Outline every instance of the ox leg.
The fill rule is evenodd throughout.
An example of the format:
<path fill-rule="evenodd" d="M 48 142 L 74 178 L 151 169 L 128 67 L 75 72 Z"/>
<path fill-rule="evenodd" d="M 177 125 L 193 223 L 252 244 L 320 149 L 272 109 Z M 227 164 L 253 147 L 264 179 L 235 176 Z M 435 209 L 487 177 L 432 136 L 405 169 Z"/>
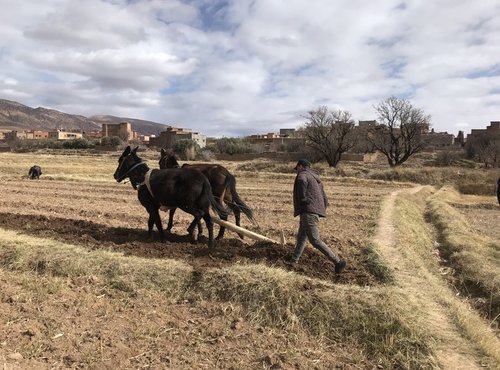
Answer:
<path fill-rule="evenodd" d="M 165 240 L 165 236 L 161 220 L 159 213 L 158 208 L 152 208 L 148 210 L 148 211 L 150 215 L 150 219 L 152 218 L 153 222 L 156 226 L 158 230 L 161 242 Z M 149 226 L 150 221 L 148 221 L 148 228 Z"/>
<path fill-rule="evenodd" d="M 169 219 L 166 231 L 167 233 L 171 233 L 171 231 L 173 224 L 173 217 L 175 213 L 176 208 L 173 208 L 169 210 Z"/>
<path fill-rule="evenodd" d="M 194 230 L 198 223 L 200 223 L 201 216 L 197 215 L 196 215 L 193 220 L 189 226 L 187 230 L 189 234 L 192 241 L 192 242 L 196 243 L 197 242 L 197 238 L 195 238 L 194 234 Z"/>
<path fill-rule="evenodd" d="M 209 236 L 208 246 L 210 249 L 214 248 L 215 244 L 214 243 L 213 226 L 213 222 L 208 212 L 206 213 L 205 213 L 203 217 L 204 221 L 205 221 Z"/>
<path fill-rule="evenodd" d="M 201 221 L 199 221 L 197 225 L 198 230 L 198 234 L 197 238 L 199 239 L 199 238 L 203 233 L 203 227 Z"/>
<path fill-rule="evenodd" d="M 216 240 L 221 240 L 223 238 L 225 231 L 226 228 L 224 226 L 220 225 L 218 235 L 217 234 Z M 227 221 L 228 219 L 228 217 L 227 216 L 223 216 L 219 215 L 219 218 L 222 220 Z M 211 219 L 210 222 L 212 222 Z"/>
<path fill-rule="evenodd" d="M 149 213 L 148 224 L 148 238 L 151 239 L 152 239 L 152 235 L 154 222 L 154 218 L 151 213 Z"/>
<path fill-rule="evenodd" d="M 235 221 L 237 226 L 240 226 L 241 215 L 241 211 L 238 207 L 234 207 L 233 210 L 234 215 L 235 217 Z M 242 239 L 244 239 L 244 235 L 238 233 L 238 236 Z"/>

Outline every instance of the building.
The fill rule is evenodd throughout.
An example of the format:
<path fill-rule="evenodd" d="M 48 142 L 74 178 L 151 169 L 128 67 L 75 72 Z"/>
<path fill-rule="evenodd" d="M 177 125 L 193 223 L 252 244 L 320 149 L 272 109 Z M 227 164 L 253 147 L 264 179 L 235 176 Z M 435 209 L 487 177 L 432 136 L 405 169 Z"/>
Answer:
<path fill-rule="evenodd" d="M 472 129 L 470 134 L 467 137 L 466 141 L 469 142 L 482 138 L 487 138 L 491 139 L 496 138 L 494 137 L 500 138 L 500 121 L 490 121 L 490 125 L 488 126 L 484 129 Z"/>
<path fill-rule="evenodd" d="M 131 123 L 127 122 L 123 122 L 116 124 L 102 124 L 102 137 L 108 137 L 115 136 L 125 141 L 130 141 L 136 139 L 138 136 L 136 132 L 131 129 Z"/>
<path fill-rule="evenodd" d="M 245 141 L 252 145 L 257 152 L 266 152 L 289 151 L 297 151 L 296 149 L 304 146 L 306 139 L 303 137 L 302 132 L 294 129 L 280 129 L 280 133 L 257 134 L 248 136 L 244 138 Z"/>
<path fill-rule="evenodd" d="M 78 139 L 83 137 L 83 134 L 80 132 L 74 132 L 62 130 L 58 129 L 58 130 L 48 132 L 48 138 L 50 139 L 65 140 Z"/>
<path fill-rule="evenodd" d="M 183 140 L 192 140 L 198 144 L 200 148 L 204 148 L 206 145 L 206 136 L 188 129 L 172 127 L 168 127 L 166 131 L 162 131 L 158 137 L 150 137 L 149 145 L 161 148 L 171 148 L 176 141 Z"/>
<path fill-rule="evenodd" d="M 29 139 L 46 139 L 49 137 L 49 133 L 48 131 L 32 130 L 26 132 L 26 138 Z"/>
<path fill-rule="evenodd" d="M 83 132 L 83 136 L 88 138 L 99 139 L 102 137 L 102 131 L 98 130 L 94 130 L 92 131 L 85 131 Z"/>
<path fill-rule="evenodd" d="M 430 132 L 421 134 L 421 138 L 426 148 L 442 148 L 454 146 L 455 142 L 455 136 L 446 132 L 435 132 L 433 128 Z"/>

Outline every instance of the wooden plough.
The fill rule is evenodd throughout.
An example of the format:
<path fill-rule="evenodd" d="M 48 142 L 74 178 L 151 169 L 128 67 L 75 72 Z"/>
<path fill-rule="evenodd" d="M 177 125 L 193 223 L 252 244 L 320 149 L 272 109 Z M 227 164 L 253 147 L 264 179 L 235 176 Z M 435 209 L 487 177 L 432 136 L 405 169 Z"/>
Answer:
<path fill-rule="evenodd" d="M 243 235 L 255 240 L 261 241 L 272 242 L 270 243 L 285 245 L 286 243 L 283 231 L 281 233 L 280 241 L 278 242 L 265 236 L 251 231 L 243 228 L 232 223 L 222 220 L 218 217 L 212 216 L 212 221 L 217 224 L 235 232 Z"/>

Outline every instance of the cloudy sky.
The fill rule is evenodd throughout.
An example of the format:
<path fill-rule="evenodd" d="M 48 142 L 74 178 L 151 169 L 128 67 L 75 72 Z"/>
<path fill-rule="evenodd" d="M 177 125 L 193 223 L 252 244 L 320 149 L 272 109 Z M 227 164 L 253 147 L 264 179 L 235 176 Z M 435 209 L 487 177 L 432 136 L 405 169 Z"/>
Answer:
<path fill-rule="evenodd" d="M 21 0 L 0 0 L 0 98 L 16 101 L 31 107 L 43 107 L 86 116 L 105 114 L 142 119 L 194 129 L 210 136 L 240 136 L 257 133 L 278 132 L 280 128 L 295 128 L 304 123 L 307 112 L 320 106 L 350 111 L 355 120 L 376 119 L 374 105 L 392 95 L 410 100 L 413 105 L 431 115 L 434 130 L 454 133 L 487 126 L 491 120 L 500 120 L 500 0 L 376 0 Z"/>

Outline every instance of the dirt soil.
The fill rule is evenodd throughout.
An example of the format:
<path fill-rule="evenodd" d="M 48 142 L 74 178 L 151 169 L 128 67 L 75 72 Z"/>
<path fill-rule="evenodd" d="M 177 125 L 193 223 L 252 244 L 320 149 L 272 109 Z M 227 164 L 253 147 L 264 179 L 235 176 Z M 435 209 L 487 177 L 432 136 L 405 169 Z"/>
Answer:
<path fill-rule="evenodd" d="M 18 180 L 6 182 L 0 202 L 0 227 L 33 235 L 61 240 L 90 249 L 104 248 L 130 255 L 149 258 L 170 258 L 184 260 L 191 264 L 195 270 L 229 265 L 239 262 L 261 262 L 268 265 L 282 267 L 312 277 L 328 280 L 335 278 L 332 264 L 319 252 L 309 245 L 297 265 L 286 264 L 283 258 L 292 252 L 298 224 L 297 218 L 293 218 L 290 199 L 294 180 L 285 177 L 269 178 L 257 176 L 238 178 L 237 186 L 241 197 L 252 207 L 260 229 L 255 229 L 243 215 L 242 226 L 277 240 L 280 230 L 284 233 L 287 242 L 285 246 L 245 239 L 241 240 L 235 232 L 226 231 L 225 238 L 217 243 L 214 250 L 207 249 L 206 237 L 202 236 L 197 244 L 190 243 L 186 230 L 193 216 L 180 211 L 176 212 L 173 231 L 164 243 L 147 238 L 147 213 L 137 200 L 137 194 L 129 184 L 124 184 L 82 181 L 66 181 L 42 179 L 38 181 Z M 320 233 L 322 238 L 335 252 L 348 261 L 348 265 L 338 283 L 369 285 L 377 284 L 377 280 L 367 269 L 366 257 L 363 253 L 363 247 L 373 233 L 381 200 L 392 188 L 377 184 L 368 187 L 364 184 L 349 185 L 335 183 L 333 179 L 324 179 L 330 202 L 327 218 L 320 220 Z M 162 213 L 163 223 L 167 222 L 167 213 Z M 219 228 L 216 224 L 213 231 L 216 236 Z M 234 223 L 234 218 L 230 217 L 229 221 Z"/>
<path fill-rule="evenodd" d="M 294 264 L 287 263 L 283 259 L 294 249 L 292 244 L 282 246 L 267 242 L 257 242 L 228 238 L 218 241 L 215 248 L 211 249 L 207 248 L 207 237 L 201 236 L 197 244 L 190 242 L 188 235 L 168 234 L 165 242 L 150 240 L 144 230 L 111 227 L 82 220 L 76 220 L 38 215 L 33 216 L 5 213 L 0 213 L 0 228 L 20 231 L 26 234 L 59 240 L 91 249 L 105 249 L 144 258 L 166 258 L 182 260 L 191 264 L 196 272 L 211 268 L 218 268 L 244 262 L 261 263 L 271 266 L 284 268 L 311 277 L 327 280 L 334 279 L 339 282 L 347 282 L 351 284 L 368 285 L 376 283 L 375 279 L 362 270 L 348 269 L 342 276 L 335 276 L 332 263 L 327 260 L 323 255 L 311 248 L 307 248 L 301 258 L 300 263 Z M 361 265 L 364 258 L 360 253 L 359 258 Z M 351 255 L 350 262 L 356 266 Z"/>
<path fill-rule="evenodd" d="M 226 369 L 347 369 L 374 368 L 375 364 L 356 349 L 344 348 L 342 343 L 324 344 L 302 332 L 288 333 L 282 330 L 259 327 L 248 321 L 242 309 L 234 305 L 215 302 L 170 302 L 159 294 L 148 292 L 136 292 L 132 295 L 100 286 L 91 279 L 87 281 L 74 280 L 55 282 L 49 278 L 29 273 L 21 275 L 0 268 L 0 361 L 4 369 L 35 369 L 64 368 L 91 369 L 187 368 Z M 137 200 L 137 194 L 129 184 L 118 184 L 108 178 L 116 165 L 116 159 L 92 159 L 90 168 L 71 165 L 61 156 L 47 158 L 45 163 L 39 158 L 45 173 L 39 181 L 25 180 L 24 163 L 11 175 L 11 162 L 0 164 L 0 172 L 5 176 L 0 204 L 0 228 L 42 238 L 59 240 L 91 250 L 106 249 L 132 256 L 155 259 L 171 258 L 191 264 L 195 273 L 240 263 L 261 263 L 290 270 L 306 276 L 332 281 L 338 284 L 377 285 L 377 280 L 368 270 L 363 248 L 374 232 L 381 200 L 393 189 L 388 184 L 340 183 L 330 177 L 324 179 L 330 205 L 327 218 L 320 222 L 320 232 L 323 239 L 337 253 L 348 261 L 348 266 L 340 277 L 335 277 L 332 264 L 309 244 L 298 264 L 284 263 L 284 257 L 292 252 L 298 220 L 292 217 L 291 200 L 293 177 L 269 174 L 238 177 L 238 193 L 253 209 L 260 228 L 255 230 L 244 217 L 241 225 L 275 239 L 282 230 L 288 244 L 278 245 L 239 238 L 231 231 L 210 250 L 203 235 L 196 245 L 190 242 L 186 232 L 191 216 L 179 211 L 176 215 L 174 229 L 165 242 L 147 239 L 147 213 Z M 99 177 L 101 172 L 107 174 L 105 179 Z"/>

